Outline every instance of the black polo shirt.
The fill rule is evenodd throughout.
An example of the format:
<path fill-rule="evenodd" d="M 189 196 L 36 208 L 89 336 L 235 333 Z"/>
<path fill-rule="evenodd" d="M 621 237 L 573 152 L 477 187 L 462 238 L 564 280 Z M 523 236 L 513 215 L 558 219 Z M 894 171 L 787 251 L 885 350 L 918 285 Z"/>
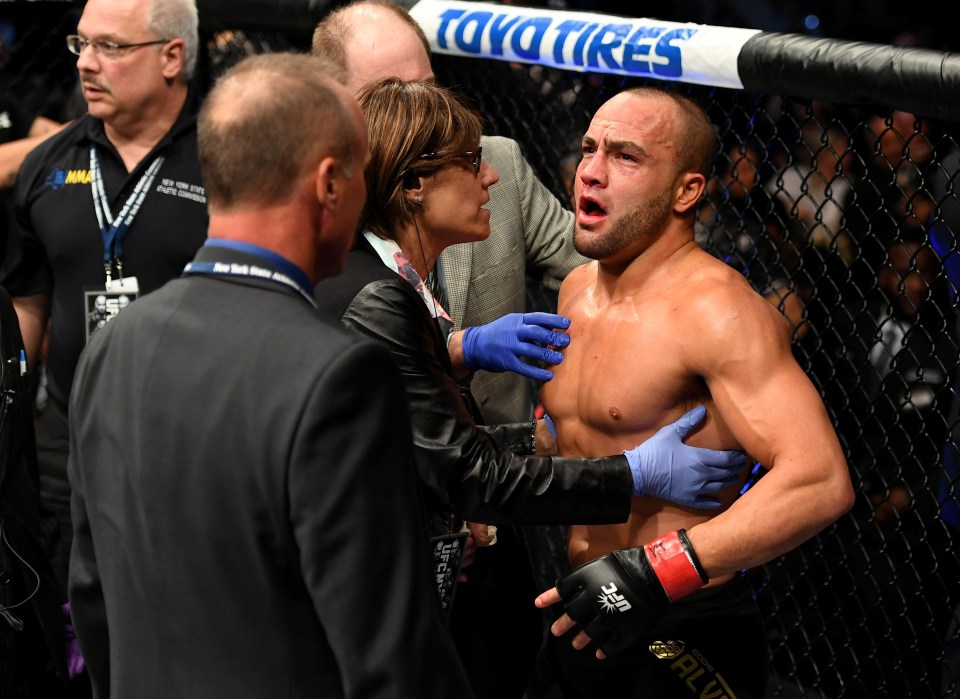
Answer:
<path fill-rule="evenodd" d="M 0 277 L 0 282 L 13 297 L 51 293 L 51 323 L 47 359 L 48 393 L 65 408 L 77 362 L 85 342 L 84 291 L 104 288 L 103 242 L 93 200 L 90 167 L 90 146 L 95 142 L 106 193 L 114 216 L 118 213 L 157 154 L 165 158 L 123 242 L 123 276 L 137 276 L 141 295 L 154 290 L 181 273 L 206 238 L 208 216 L 197 151 L 196 120 L 198 101 L 191 93 L 174 126 L 130 174 L 105 134 L 102 121 L 86 114 L 31 152 L 22 166 L 15 190 L 14 214 L 6 263 Z"/>

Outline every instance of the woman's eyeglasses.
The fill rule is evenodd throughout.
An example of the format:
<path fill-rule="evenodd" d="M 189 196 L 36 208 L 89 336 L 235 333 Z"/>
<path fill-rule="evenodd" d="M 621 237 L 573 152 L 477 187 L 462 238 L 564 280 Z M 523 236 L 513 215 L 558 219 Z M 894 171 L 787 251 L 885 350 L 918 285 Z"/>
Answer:
<path fill-rule="evenodd" d="M 478 147 L 475 151 L 469 151 L 451 154 L 437 153 L 438 152 L 422 154 L 419 159 L 424 160 L 435 160 L 443 158 L 461 158 L 468 159 L 471 163 L 474 169 L 475 173 L 479 173 L 481 162 L 482 147 Z"/>

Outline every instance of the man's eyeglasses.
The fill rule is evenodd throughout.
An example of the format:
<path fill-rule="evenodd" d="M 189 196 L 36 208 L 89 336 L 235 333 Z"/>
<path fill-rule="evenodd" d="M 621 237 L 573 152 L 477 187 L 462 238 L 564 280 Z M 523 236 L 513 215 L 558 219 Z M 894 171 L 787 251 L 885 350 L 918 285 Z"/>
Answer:
<path fill-rule="evenodd" d="M 436 153 L 437 152 L 420 155 L 420 160 L 435 160 L 443 158 L 464 158 L 470 161 L 474 169 L 475 173 L 479 173 L 481 162 L 482 147 L 478 147 L 476 151 L 470 151 L 450 154 Z"/>
<path fill-rule="evenodd" d="M 66 37 L 66 42 L 68 50 L 75 55 L 80 56 L 87 46 L 91 46 L 96 55 L 110 59 L 118 58 L 123 55 L 127 49 L 132 49 L 147 46 L 167 43 L 170 40 L 164 39 L 145 42 L 124 44 L 118 44 L 113 42 L 100 40 L 91 40 L 85 39 L 77 35 L 70 35 Z"/>

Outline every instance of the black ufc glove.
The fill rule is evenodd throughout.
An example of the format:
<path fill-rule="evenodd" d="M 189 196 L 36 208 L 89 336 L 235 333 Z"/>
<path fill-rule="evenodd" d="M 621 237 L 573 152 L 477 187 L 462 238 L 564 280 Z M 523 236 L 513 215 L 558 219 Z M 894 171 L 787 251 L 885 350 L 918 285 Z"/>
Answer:
<path fill-rule="evenodd" d="M 666 535 L 642 547 L 614 551 L 579 567 L 558 579 L 556 586 L 563 601 L 565 611 L 606 655 L 611 656 L 622 651 L 638 638 L 652 629 L 669 603 L 697 590 L 709 581 L 682 529 Z"/>

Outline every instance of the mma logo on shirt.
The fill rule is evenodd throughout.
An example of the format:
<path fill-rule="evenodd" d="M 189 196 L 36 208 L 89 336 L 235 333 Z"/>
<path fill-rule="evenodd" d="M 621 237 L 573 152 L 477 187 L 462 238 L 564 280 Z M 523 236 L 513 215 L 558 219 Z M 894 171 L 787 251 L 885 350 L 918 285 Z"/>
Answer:
<path fill-rule="evenodd" d="M 58 190 L 64 186 L 75 184 L 88 185 L 92 182 L 92 177 L 89 169 L 72 169 L 54 168 L 45 180 L 44 185 L 54 190 Z"/>
<path fill-rule="evenodd" d="M 602 609 L 608 613 L 613 613 L 615 609 L 621 612 L 625 612 L 631 609 L 632 605 L 623 596 L 619 594 L 617 586 L 612 582 L 605 586 L 601 586 L 601 593 L 597 596 Z"/>

